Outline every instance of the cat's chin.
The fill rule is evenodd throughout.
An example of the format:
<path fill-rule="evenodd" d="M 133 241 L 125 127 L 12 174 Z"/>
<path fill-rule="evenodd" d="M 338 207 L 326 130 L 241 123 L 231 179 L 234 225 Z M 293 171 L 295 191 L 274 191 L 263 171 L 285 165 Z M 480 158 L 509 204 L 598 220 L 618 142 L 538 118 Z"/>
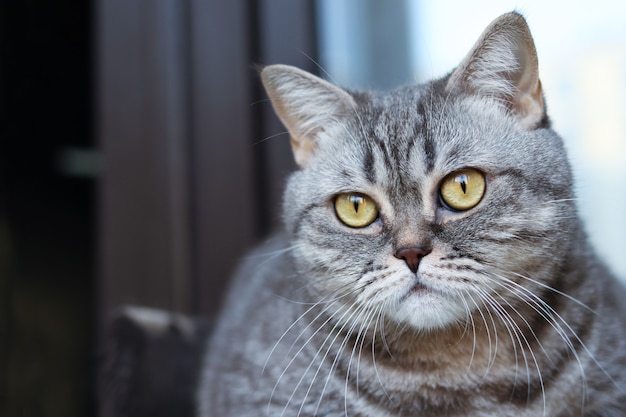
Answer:
<path fill-rule="evenodd" d="M 457 323 L 463 320 L 468 314 L 466 309 L 462 303 L 433 290 L 426 286 L 418 283 L 412 286 L 390 313 L 391 318 L 397 322 L 407 324 L 418 330 L 432 330 L 441 329 L 446 327 L 453 323 Z"/>

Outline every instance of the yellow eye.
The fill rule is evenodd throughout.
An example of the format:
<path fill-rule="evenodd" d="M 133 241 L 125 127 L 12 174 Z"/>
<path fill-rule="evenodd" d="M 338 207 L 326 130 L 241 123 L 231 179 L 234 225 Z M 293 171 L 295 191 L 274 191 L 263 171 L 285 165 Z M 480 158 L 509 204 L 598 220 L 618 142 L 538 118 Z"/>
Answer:
<path fill-rule="evenodd" d="M 358 228 L 362 228 L 367 226 L 374 222 L 378 216 L 378 210 L 373 200 L 369 197 L 365 195 L 356 193 L 345 193 L 337 196 L 334 204 L 336 213 L 340 221 L 349 227 Z"/>
<path fill-rule="evenodd" d="M 476 206 L 481 200 L 485 191 L 485 178 L 484 174 L 477 170 L 468 168 L 453 173 L 447 176 L 443 181 L 440 188 L 440 194 L 442 199 L 448 206 L 454 210 L 463 211 L 468 210 Z"/>

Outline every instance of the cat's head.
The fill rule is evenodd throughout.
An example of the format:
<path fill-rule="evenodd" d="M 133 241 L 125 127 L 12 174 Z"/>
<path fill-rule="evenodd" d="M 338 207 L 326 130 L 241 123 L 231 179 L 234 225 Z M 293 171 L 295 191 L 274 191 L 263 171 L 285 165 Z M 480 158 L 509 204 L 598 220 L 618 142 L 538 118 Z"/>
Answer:
<path fill-rule="evenodd" d="M 538 291 L 551 280 L 566 258 L 573 235 L 571 218 L 576 215 L 572 200 L 572 178 L 561 139 L 549 128 L 538 75 L 536 51 L 526 22 L 519 14 L 511 13 L 499 17 L 486 30 L 465 59 L 450 75 L 425 85 L 404 87 L 388 93 L 349 92 L 294 67 L 271 65 L 262 71 L 263 82 L 279 117 L 288 129 L 295 158 L 300 167 L 289 179 L 284 202 L 284 218 L 293 246 L 293 255 L 300 274 L 320 301 L 332 301 L 365 315 L 375 312 L 418 329 L 435 329 L 466 320 L 471 311 L 493 304 L 515 303 L 522 291 Z"/>

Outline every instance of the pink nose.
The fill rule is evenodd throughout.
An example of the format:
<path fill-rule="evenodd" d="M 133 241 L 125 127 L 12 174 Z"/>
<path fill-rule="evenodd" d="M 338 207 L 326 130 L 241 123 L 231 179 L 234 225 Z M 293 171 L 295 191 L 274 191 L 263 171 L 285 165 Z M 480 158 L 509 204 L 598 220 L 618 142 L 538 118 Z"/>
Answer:
<path fill-rule="evenodd" d="M 432 248 L 422 245 L 416 245 L 418 246 L 413 246 L 401 248 L 397 249 L 394 255 L 396 258 L 404 260 L 409 268 L 413 273 L 416 273 L 418 269 L 420 261 L 423 257 L 432 252 Z"/>

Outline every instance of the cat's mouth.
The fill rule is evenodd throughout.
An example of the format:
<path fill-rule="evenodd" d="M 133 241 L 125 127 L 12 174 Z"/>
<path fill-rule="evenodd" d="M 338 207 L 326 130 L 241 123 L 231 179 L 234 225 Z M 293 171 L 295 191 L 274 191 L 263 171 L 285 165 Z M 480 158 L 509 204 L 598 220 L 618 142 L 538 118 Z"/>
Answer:
<path fill-rule="evenodd" d="M 409 293 L 412 294 L 420 294 L 424 293 L 431 292 L 430 288 L 423 284 L 418 282 L 410 288 Z"/>
<path fill-rule="evenodd" d="M 413 297 L 422 297 L 427 296 L 434 293 L 433 289 L 424 284 L 420 282 L 416 282 L 401 296 L 400 301 L 401 303 Z"/>

